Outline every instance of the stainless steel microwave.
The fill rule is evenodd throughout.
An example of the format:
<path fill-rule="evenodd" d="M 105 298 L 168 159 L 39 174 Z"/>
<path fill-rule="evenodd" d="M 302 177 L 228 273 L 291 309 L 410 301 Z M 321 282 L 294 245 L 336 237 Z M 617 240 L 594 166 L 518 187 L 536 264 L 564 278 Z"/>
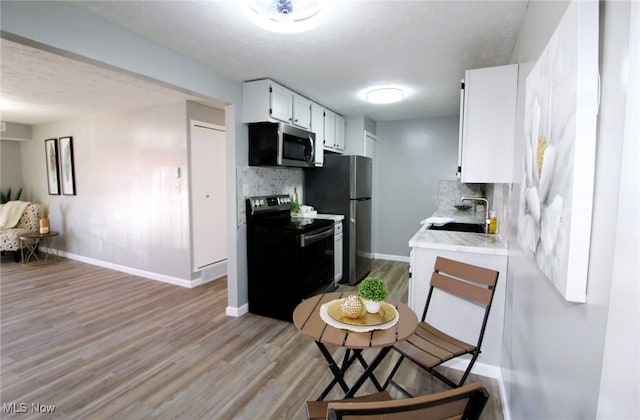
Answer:
<path fill-rule="evenodd" d="M 314 133 L 284 123 L 266 122 L 249 124 L 249 166 L 278 166 L 309 167 L 322 166 L 320 162 L 317 166 L 315 161 L 316 139 Z"/>

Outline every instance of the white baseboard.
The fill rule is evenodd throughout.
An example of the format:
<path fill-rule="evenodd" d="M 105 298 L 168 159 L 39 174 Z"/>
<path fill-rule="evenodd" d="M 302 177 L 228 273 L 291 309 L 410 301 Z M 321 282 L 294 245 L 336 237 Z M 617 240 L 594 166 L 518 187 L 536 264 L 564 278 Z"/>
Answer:
<path fill-rule="evenodd" d="M 226 310 L 226 314 L 227 316 L 238 317 L 242 316 L 248 313 L 248 303 L 238 307 L 227 306 Z"/>
<path fill-rule="evenodd" d="M 129 267 L 79 255 L 66 252 L 60 250 L 59 255 L 74 260 L 97 266 L 98 266 L 146 278 L 180 286 L 182 287 L 191 288 L 195 287 L 202 283 L 200 278 L 193 280 L 187 280 L 165 275 Z M 43 251 L 49 252 L 51 251 L 43 247 Z"/>
<path fill-rule="evenodd" d="M 406 262 L 410 262 L 409 257 L 387 254 L 374 253 L 374 258 L 377 259 L 395 261 Z"/>
<path fill-rule="evenodd" d="M 111 263 L 66 252 L 60 251 L 58 255 L 74 260 L 97 266 L 103 267 L 149 279 L 156 280 L 184 287 L 191 288 L 213 281 L 226 275 L 226 272 L 220 276 L 212 279 L 207 279 L 203 280 L 201 276 L 191 281 L 133 268 Z M 226 315 L 235 317 L 239 317 L 248 313 L 248 303 L 238 307 L 227 306 L 226 311 Z M 50 250 L 43 247 L 43 252 L 53 252 Z"/>

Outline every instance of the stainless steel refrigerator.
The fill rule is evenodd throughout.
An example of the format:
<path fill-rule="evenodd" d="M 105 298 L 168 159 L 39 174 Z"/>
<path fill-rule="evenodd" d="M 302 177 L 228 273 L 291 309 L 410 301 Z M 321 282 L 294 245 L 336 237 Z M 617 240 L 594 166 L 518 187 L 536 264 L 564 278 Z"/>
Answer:
<path fill-rule="evenodd" d="M 324 167 L 305 170 L 304 203 L 314 207 L 319 213 L 340 214 L 345 216 L 343 223 L 343 283 L 353 285 L 365 278 L 370 271 L 372 258 L 372 159 L 364 156 L 348 155 L 325 155 Z"/>

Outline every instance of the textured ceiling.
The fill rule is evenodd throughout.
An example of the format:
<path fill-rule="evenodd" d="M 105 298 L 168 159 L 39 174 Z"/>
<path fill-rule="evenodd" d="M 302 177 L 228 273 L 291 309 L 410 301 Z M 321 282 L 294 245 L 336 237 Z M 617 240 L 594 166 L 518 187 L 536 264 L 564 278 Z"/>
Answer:
<path fill-rule="evenodd" d="M 2 39 L 0 43 L 2 48 L 0 70 L 3 107 L 1 118 L 6 121 L 32 125 L 48 122 L 76 118 L 83 116 L 145 107 L 165 103 L 198 99 L 156 83 L 143 80 L 137 77 L 84 63 Z"/>
<path fill-rule="evenodd" d="M 364 114 L 378 121 L 407 119 L 458 114 L 459 83 L 465 69 L 507 64 L 526 9 L 527 1 L 381 1 L 329 0 L 327 17 L 319 27 L 309 32 L 290 35 L 270 33 L 251 25 L 243 14 L 240 0 L 230 1 L 90 1 L 69 2 L 74 6 L 95 14 L 210 66 L 218 73 L 239 81 L 268 77 L 344 115 Z M 47 76 L 54 84 L 50 90 L 45 83 L 24 90 L 33 99 L 43 96 L 55 100 L 55 83 L 72 91 L 87 64 L 77 64 L 80 69 L 68 72 L 68 62 L 63 73 L 51 68 Z M 399 85 L 407 88 L 407 97 L 400 103 L 385 105 L 366 104 L 362 98 L 363 90 L 370 85 Z M 103 70 L 90 76 L 82 88 L 96 92 L 95 98 L 101 97 L 102 76 L 125 84 L 131 79 Z M 7 76 L 24 87 L 26 75 L 5 67 L 5 42 L 3 42 L 2 93 L 4 98 Z M 126 106 L 133 106 L 148 90 L 147 86 L 127 93 Z M 105 99 L 116 102 L 119 90 L 110 89 L 111 93 L 104 91 Z M 174 95 L 159 87 L 151 91 L 151 96 Z M 33 75 L 43 67 L 33 61 Z"/>

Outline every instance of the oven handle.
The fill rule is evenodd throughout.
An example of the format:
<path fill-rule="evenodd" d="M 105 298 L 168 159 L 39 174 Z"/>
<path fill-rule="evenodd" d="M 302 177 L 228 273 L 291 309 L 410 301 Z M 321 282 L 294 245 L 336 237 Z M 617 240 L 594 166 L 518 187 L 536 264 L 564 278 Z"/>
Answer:
<path fill-rule="evenodd" d="M 301 235 L 300 240 L 300 246 L 303 247 L 319 241 L 323 239 L 334 235 L 334 230 L 333 226 L 328 226 L 330 227 L 320 229 Z"/>

